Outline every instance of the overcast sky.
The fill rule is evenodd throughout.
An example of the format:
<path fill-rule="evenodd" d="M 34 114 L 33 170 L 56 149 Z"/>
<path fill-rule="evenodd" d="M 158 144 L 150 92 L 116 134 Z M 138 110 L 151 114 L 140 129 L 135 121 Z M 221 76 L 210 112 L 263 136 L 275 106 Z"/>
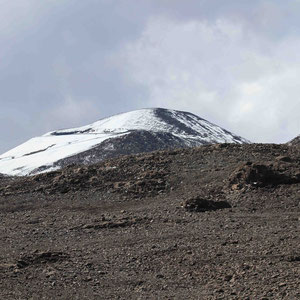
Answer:
<path fill-rule="evenodd" d="M 0 125 L 0 154 L 34 136 L 58 129 L 84 125 L 113 114 L 145 107 L 163 107 L 188 111 L 198 115 L 254 142 L 285 142 L 300 134 L 300 0 L 145 0 L 0 0 Z"/>

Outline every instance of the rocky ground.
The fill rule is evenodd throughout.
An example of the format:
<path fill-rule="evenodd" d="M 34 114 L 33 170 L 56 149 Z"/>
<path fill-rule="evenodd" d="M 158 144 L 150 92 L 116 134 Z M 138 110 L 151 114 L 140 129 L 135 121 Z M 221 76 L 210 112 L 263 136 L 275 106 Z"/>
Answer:
<path fill-rule="evenodd" d="M 0 177 L 0 299 L 300 299 L 300 147 L 283 145 L 224 145 L 207 146 L 191 149 L 168 151 L 124 157 L 90 166 L 71 166 L 59 171 L 21 178 Z"/>

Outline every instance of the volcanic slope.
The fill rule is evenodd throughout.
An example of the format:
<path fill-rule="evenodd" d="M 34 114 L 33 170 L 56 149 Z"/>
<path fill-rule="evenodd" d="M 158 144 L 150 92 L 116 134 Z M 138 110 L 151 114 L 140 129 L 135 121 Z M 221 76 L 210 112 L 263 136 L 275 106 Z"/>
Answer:
<path fill-rule="evenodd" d="M 291 145 L 300 145 L 300 135 L 298 136 L 292 140 L 287 144 Z"/>
<path fill-rule="evenodd" d="M 207 144 L 220 143 L 248 143 L 248 141 L 225 130 L 191 113 L 157 108 L 143 109 L 113 116 L 82 127 L 50 132 L 40 137 L 34 138 L 0 156 L 0 173 L 11 175 L 23 175 L 36 174 L 41 172 L 55 170 L 70 164 L 89 164 L 126 154 L 133 154 L 158 150 L 191 147 Z"/>
<path fill-rule="evenodd" d="M 161 151 L 145 154 L 127 156 L 88 166 L 71 166 L 52 172 L 31 176 L 0 179 L 0 299 L 212 299 L 300 299 L 300 200 L 300 148 L 286 145 L 220 144 L 188 149 Z"/>

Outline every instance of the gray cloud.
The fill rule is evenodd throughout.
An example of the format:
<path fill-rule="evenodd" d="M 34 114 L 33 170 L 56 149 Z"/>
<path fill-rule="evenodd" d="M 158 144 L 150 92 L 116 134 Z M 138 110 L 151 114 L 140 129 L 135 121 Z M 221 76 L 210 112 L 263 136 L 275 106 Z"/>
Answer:
<path fill-rule="evenodd" d="M 161 106 L 191 111 L 253 141 L 272 142 L 284 142 L 300 133 L 300 126 L 297 113 L 300 107 L 298 80 L 300 69 L 300 59 L 297 52 L 300 43 L 299 24 L 300 1 L 258 0 L 250 1 L 148 0 L 143 1 L 133 0 L 122 1 L 112 0 L 44 0 L 18 0 L 3 2 L 0 14 L 0 134 L 1 140 L 0 153 L 32 137 L 55 129 L 82 125 L 112 114 L 148 106 Z"/>
<path fill-rule="evenodd" d="M 225 18 L 209 22 L 195 20 L 178 22 L 166 17 L 156 17 L 151 19 L 140 38 L 132 43 L 128 43 L 127 50 L 121 49 L 119 54 L 120 60 L 124 62 L 124 73 L 137 83 L 142 84 L 149 90 L 150 96 L 147 103 L 157 106 L 173 107 L 196 112 L 200 115 L 233 130 L 254 141 L 267 142 L 276 142 L 285 141 L 300 132 L 297 112 L 300 108 L 298 97 L 300 90 L 298 79 L 300 67 L 297 51 L 300 41 L 297 37 L 292 37 L 271 41 L 266 40 L 255 32 L 251 31 L 242 24 Z"/>

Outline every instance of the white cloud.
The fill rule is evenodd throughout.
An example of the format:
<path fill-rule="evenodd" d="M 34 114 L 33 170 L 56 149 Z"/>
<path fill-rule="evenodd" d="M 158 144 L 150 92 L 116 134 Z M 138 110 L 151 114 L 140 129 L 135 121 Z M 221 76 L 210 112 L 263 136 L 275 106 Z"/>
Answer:
<path fill-rule="evenodd" d="M 210 22 L 201 20 L 179 21 L 165 17 L 156 17 L 150 19 L 142 35 L 135 41 L 127 44 L 126 49 L 122 49 L 114 55 L 114 59 L 119 61 L 123 71 L 130 80 L 149 90 L 148 106 L 160 106 L 191 111 L 253 141 L 262 142 L 285 142 L 300 133 L 298 112 L 300 108 L 300 87 L 298 83 L 300 75 L 300 59 L 298 53 L 300 38 L 287 36 L 273 41 L 245 27 L 242 23 L 224 18 Z"/>
<path fill-rule="evenodd" d="M 250 1 L 230 0 L 184 0 L 123 0 L 0 0 L 0 116 L 8 116 L 11 130 L 8 138 L 4 129 L 0 133 L 1 141 L 0 152 L 8 149 L 29 138 L 58 128 L 83 125 L 105 116 L 147 106 L 164 106 L 192 111 L 226 128 L 255 141 L 285 141 L 300 133 L 300 125 L 297 114 L 299 110 L 299 92 L 298 83 L 300 60 L 299 52 L 300 42 L 299 0 L 254 0 Z M 0 128 L 7 128 L 7 122 L 0 117 Z"/>

